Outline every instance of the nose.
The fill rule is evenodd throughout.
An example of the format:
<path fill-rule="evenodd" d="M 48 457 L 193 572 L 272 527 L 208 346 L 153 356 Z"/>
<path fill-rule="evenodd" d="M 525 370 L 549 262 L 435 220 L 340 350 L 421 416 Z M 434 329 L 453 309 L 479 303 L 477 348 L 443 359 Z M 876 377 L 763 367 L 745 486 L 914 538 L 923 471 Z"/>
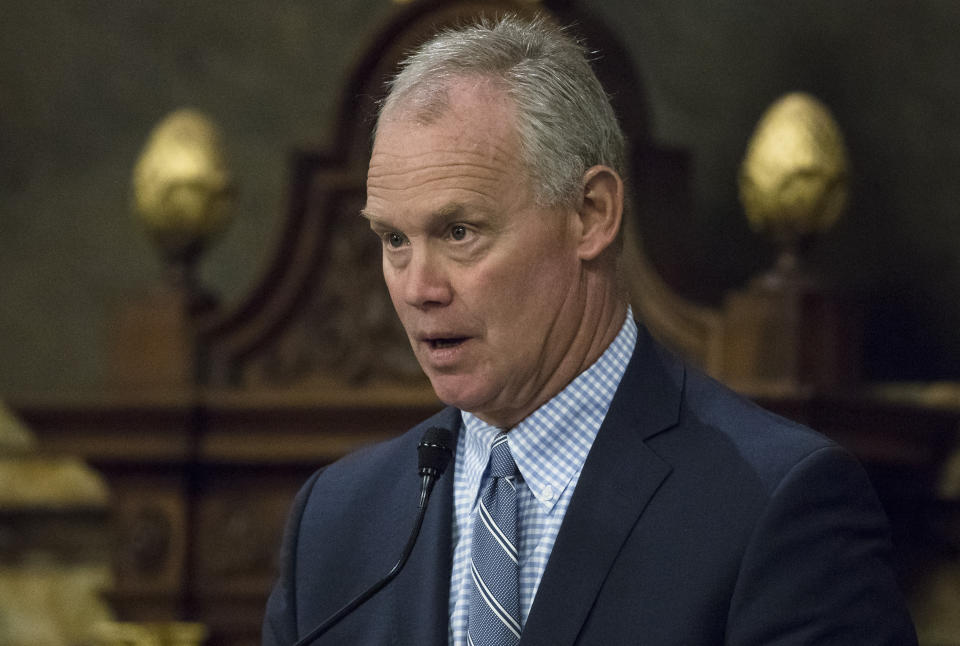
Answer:
<path fill-rule="evenodd" d="M 450 303 L 452 296 L 452 291 L 448 276 L 445 269 L 443 259 L 438 257 L 427 248 L 421 248 L 414 251 L 408 263 L 403 269 L 403 298 L 408 305 L 421 309 L 426 309 L 445 306 Z"/>

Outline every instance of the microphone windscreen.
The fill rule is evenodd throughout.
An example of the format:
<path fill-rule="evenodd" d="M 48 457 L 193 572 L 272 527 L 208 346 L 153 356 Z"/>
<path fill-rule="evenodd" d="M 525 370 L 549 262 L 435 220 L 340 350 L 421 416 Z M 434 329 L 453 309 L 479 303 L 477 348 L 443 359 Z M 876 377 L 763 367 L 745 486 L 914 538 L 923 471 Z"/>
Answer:
<path fill-rule="evenodd" d="M 450 430 L 440 427 L 430 427 L 423 435 L 418 446 L 418 464 L 421 475 L 431 474 L 437 477 L 443 473 L 452 455 L 451 443 L 452 435 Z"/>

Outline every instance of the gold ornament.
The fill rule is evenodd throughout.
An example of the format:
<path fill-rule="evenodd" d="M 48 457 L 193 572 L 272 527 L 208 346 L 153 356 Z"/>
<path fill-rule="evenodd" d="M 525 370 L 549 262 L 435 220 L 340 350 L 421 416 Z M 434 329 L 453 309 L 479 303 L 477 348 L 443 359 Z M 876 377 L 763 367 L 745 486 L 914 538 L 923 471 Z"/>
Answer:
<path fill-rule="evenodd" d="M 0 554 L 0 644 L 15 646 L 81 644 L 92 625 L 112 618 L 112 612 L 101 596 L 113 584 L 108 555 L 112 537 L 108 531 L 109 491 L 102 477 L 76 457 L 42 454 L 33 433 L 0 401 Z"/>
<path fill-rule="evenodd" d="M 144 623 L 124 622 L 104 622 L 97 625 L 92 632 L 92 646 L 200 646 L 207 640 L 208 629 L 202 624 L 191 622 L 148 622 Z"/>
<path fill-rule="evenodd" d="M 796 92 L 786 95 L 775 102 L 761 118 L 750 141 L 740 170 L 739 181 L 740 198 L 749 221 L 754 230 L 770 235 L 788 253 L 792 253 L 805 238 L 826 231 L 840 218 L 848 202 L 848 159 L 842 135 L 829 110 L 810 94 Z"/>
<path fill-rule="evenodd" d="M 172 113 L 157 125 L 150 135 L 133 172 L 134 210 L 157 242 L 168 260 L 189 262 L 207 243 L 224 229 L 230 220 L 232 189 L 221 146 L 219 132 L 211 120 L 195 110 L 182 109 Z"/>

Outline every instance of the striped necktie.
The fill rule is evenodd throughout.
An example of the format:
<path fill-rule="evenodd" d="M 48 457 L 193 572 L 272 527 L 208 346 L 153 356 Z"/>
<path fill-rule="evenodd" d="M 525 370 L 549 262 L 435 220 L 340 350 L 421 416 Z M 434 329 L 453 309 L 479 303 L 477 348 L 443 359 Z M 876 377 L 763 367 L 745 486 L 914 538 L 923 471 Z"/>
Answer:
<path fill-rule="evenodd" d="M 508 446 L 506 434 L 502 433 L 495 438 L 491 451 L 489 476 L 482 493 L 475 520 L 471 550 L 472 587 L 469 610 L 468 629 L 468 645 L 473 646 L 512 646 L 518 643 L 521 631 L 519 605 L 519 568 L 517 532 L 517 500 L 518 472 Z"/>

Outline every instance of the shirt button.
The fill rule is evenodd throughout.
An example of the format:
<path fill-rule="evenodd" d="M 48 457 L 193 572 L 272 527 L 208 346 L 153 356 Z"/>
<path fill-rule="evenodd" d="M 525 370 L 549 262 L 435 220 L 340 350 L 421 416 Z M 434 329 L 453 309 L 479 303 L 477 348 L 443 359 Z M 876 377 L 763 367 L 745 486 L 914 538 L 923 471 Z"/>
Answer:
<path fill-rule="evenodd" d="M 555 495 L 553 488 L 549 485 L 548 485 L 543 488 L 542 493 L 543 498 L 547 501 L 551 501 L 554 499 Z"/>

